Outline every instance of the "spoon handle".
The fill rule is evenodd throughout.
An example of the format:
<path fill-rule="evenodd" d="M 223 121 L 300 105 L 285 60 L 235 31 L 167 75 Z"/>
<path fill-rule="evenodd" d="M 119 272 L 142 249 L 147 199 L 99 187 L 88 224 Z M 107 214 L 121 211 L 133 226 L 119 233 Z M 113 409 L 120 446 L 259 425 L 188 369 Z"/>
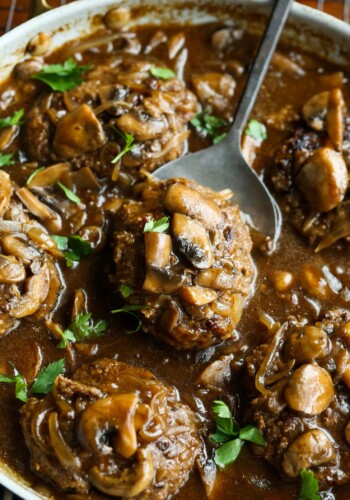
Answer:
<path fill-rule="evenodd" d="M 255 59 L 239 102 L 237 108 L 233 124 L 228 136 L 228 141 L 240 150 L 240 144 L 242 132 L 254 105 L 260 88 L 265 76 L 288 15 L 290 8 L 294 0 L 275 0 L 270 19 L 264 33 Z"/>

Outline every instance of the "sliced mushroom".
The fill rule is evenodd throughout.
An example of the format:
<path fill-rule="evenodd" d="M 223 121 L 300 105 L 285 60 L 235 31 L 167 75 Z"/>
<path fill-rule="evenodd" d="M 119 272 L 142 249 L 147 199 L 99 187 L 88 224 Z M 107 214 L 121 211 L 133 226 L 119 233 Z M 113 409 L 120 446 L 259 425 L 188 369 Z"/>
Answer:
<path fill-rule="evenodd" d="M 330 140 L 335 150 L 339 152 L 341 151 L 343 143 L 344 127 L 344 115 L 345 105 L 342 92 L 340 89 L 332 89 L 329 94 L 328 107 L 326 121 L 326 129 Z"/>
<path fill-rule="evenodd" d="M 0 217 L 3 217 L 4 214 L 7 209 L 10 202 L 12 190 L 11 182 L 10 177 L 7 173 L 1 170 L 0 171 Z"/>
<path fill-rule="evenodd" d="M 41 171 L 36 174 L 29 183 L 28 186 L 30 189 L 35 188 L 41 188 L 50 186 L 57 183 L 57 181 L 61 180 L 62 175 L 70 170 L 70 163 L 59 163 L 48 167 Z"/>
<path fill-rule="evenodd" d="M 326 120 L 327 114 L 330 91 L 324 91 L 313 96 L 307 100 L 302 109 L 303 118 L 310 127 L 317 131 L 321 131 L 325 129 Z"/>
<path fill-rule="evenodd" d="M 144 450 L 142 449 L 137 451 L 135 455 L 136 461 L 131 470 L 125 469 L 114 475 L 109 475 L 105 474 L 98 469 L 98 467 L 93 467 L 89 472 L 89 478 L 92 484 L 99 490 L 108 495 L 126 498 L 135 497 L 144 491 L 152 482 L 155 474 L 152 454 L 151 454 L 150 450 Z"/>
<path fill-rule="evenodd" d="M 12 143 L 18 134 L 19 130 L 19 126 L 15 125 L 3 128 L 0 132 L 0 151 L 2 151 L 8 148 Z"/>
<path fill-rule="evenodd" d="M 241 318 L 243 312 L 244 304 L 244 297 L 240 294 L 236 293 L 231 295 L 228 303 L 224 302 L 219 299 L 211 303 L 210 306 L 215 313 L 224 317 L 232 318 L 234 325 L 238 324 Z"/>
<path fill-rule="evenodd" d="M 87 297 L 85 292 L 83 289 L 79 289 L 75 291 L 74 298 L 72 313 L 72 321 L 74 321 L 78 315 L 87 311 Z"/>
<path fill-rule="evenodd" d="M 288 74 L 292 76 L 301 76 L 305 75 L 305 70 L 298 64 L 288 57 L 279 52 L 275 52 L 273 56 L 272 61 L 273 66 L 282 72 Z"/>
<path fill-rule="evenodd" d="M 207 269 L 212 266 L 213 260 L 211 245 L 207 232 L 203 226 L 198 222 L 186 216 L 179 213 L 175 213 L 172 218 L 171 223 L 171 229 L 178 249 L 188 260 L 195 267 L 199 269 Z"/>
<path fill-rule="evenodd" d="M 172 214 L 176 212 L 190 217 L 197 220 L 203 224 L 206 229 L 216 229 L 222 224 L 222 216 L 219 207 L 210 199 L 196 191 L 180 183 L 174 183 L 168 189 L 164 201 L 166 209 Z"/>
<path fill-rule="evenodd" d="M 126 458 L 130 458 L 137 450 L 137 439 L 135 425 L 135 415 L 139 401 L 138 395 L 133 394 L 118 394 L 101 399 L 91 403 L 83 413 L 80 419 L 78 434 L 79 439 L 81 443 L 94 453 L 101 454 L 111 454 L 112 448 L 104 441 L 104 435 L 106 432 L 117 431 L 117 437 L 115 441 L 115 445 L 116 451 Z"/>
<path fill-rule="evenodd" d="M 16 195 L 32 214 L 42 220 L 49 230 L 54 233 L 58 232 L 62 227 L 62 222 L 60 216 L 50 208 L 42 202 L 25 187 L 22 187 L 16 191 Z"/>
<path fill-rule="evenodd" d="M 330 404 L 334 396 L 334 389 L 332 380 L 330 374 L 324 369 L 315 364 L 306 364 L 294 371 L 290 377 L 286 386 L 284 394 L 286 402 L 291 409 L 308 415 L 317 415 L 323 412 Z"/>
<path fill-rule="evenodd" d="M 147 266 L 152 266 L 160 268 L 164 268 L 169 262 L 172 247 L 171 238 L 168 234 L 163 233 L 151 232 L 147 232 L 144 234 L 145 250 L 145 260 Z"/>
<path fill-rule="evenodd" d="M 22 282 L 26 277 L 26 272 L 23 264 L 19 261 L 13 256 L 6 256 L 0 254 L 0 283 L 10 284 Z"/>
<path fill-rule="evenodd" d="M 101 187 L 101 185 L 93 172 L 90 167 L 83 167 L 78 170 L 73 172 L 68 171 L 63 174 L 62 179 L 63 184 L 70 188 L 74 187 L 79 190 L 88 190 L 86 189 L 95 190 L 99 190 Z"/>
<path fill-rule="evenodd" d="M 211 39 L 211 43 L 216 50 L 221 51 L 225 50 L 231 47 L 237 37 L 234 28 L 230 27 L 225 27 L 217 30 L 212 34 Z"/>
<path fill-rule="evenodd" d="M 335 459 L 335 450 L 332 442 L 326 434 L 326 433 L 319 429 L 313 429 L 305 433 L 295 439 L 284 454 L 282 462 L 283 469 L 287 476 L 292 477 L 298 477 L 302 469 L 307 469 L 327 463 Z"/>
<path fill-rule="evenodd" d="M 204 288 L 199 286 L 188 286 L 182 288 L 179 293 L 181 298 L 187 302 L 194 305 L 199 306 L 205 305 L 210 303 L 217 299 L 218 296 L 216 292 L 208 288 Z"/>
<path fill-rule="evenodd" d="M 184 285 L 186 281 L 186 275 L 177 273 L 168 269 L 161 268 L 157 267 L 149 266 L 147 269 L 146 277 L 142 287 L 143 290 L 153 293 L 160 294 L 169 294 L 174 293 L 180 289 Z"/>
<path fill-rule="evenodd" d="M 16 80 L 25 81 L 30 80 L 33 74 L 40 72 L 43 66 L 43 62 L 38 59 L 28 59 L 18 64 L 14 68 L 14 76 Z"/>
<path fill-rule="evenodd" d="M 167 125 L 164 118 L 157 119 L 133 109 L 132 111 L 124 114 L 116 120 L 117 127 L 124 133 L 132 134 L 136 141 L 145 141 L 155 139 L 163 135 L 167 129 Z"/>
<path fill-rule="evenodd" d="M 327 333 L 321 329 L 313 326 L 308 326 L 304 329 L 291 333 L 288 337 L 285 344 L 285 352 L 290 359 L 295 359 L 297 363 L 305 363 L 324 358 L 328 353 L 330 349 L 330 342 Z"/>
<path fill-rule="evenodd" d="M 121 6 L 122 7 L 113 8 L 108 11 L 104 18 L 104 22 L 107 28 L 113 30 L 118 30 L 123 27 L 127 24 L 131 17 L 131 13 L 129 8 Z"/>
<path fill-rule="evenodd" d="M 211 363 L 203 370 L 199 376 L 196 381 L 197 384 L 207 387 L 223 387 L 230 381 L 231 375 L 231 356 L 226 355 L 216 360 Z"/>
<path fill-rule="evenodd" d="M 95 150 L 102 146 L 107 140 L 101 124 L 92 110 L 87 104 L 82 104 L 62 118 L 58 123 L 54 138 L 53 145 L 58 155 L 62 158 L 73 158 L 87 152 Z"/>
<path fill-rule="evenodd" d="M 236 280 L 235 276 L 232 272 L 228 272 L 222 268 L 212 268 L 207 270 L 198 272 L 195 278 L 195 283 L 200 286 L 210 288 L 217 290 L 229 290 L 233 288 L 235 284 Z"/>
<path fill-rule="evenodd" d="M 344 198 L 347 189 L 348 179 L 347 168 L 342 155 L 327 147 L 324 147 L 315 151 L 302 168 L 296 179 L 298 186 L 306 198 L 312 208 L 320 212 L 328 212 L 337 206 Z"/>
<path fill-rule="evenodd" d="M 39 32 L 30 40 L 27 46 L 27 50 L 31 55 L 36 57 L 45 55 L 49 50 L 51 46 L 52 41 L 51 36 L 47 33 Z"/>
<path fill-rule="evenodd" d="M 20 237 L 9 235 L 7 235 L 1 238 L 0 243 L 4 253 L 8 255 L 14 256 L 22 261 L 24 265 L 29 265 L 32 261 L 40 256 L 40 252 L 36 248 L 29 244 Z"/>
<path fill-rule="evenodd" d="M 26 283 L 27 292 L 19 297 L 14 298 L 9 305 L 9 311 L 12 316 L 19 319 L 33 314 L 38 310 L 48 295 L 50 282 L 50 272 L 47 263 L 45 263 L 39 272 L 28 279 Z"/>

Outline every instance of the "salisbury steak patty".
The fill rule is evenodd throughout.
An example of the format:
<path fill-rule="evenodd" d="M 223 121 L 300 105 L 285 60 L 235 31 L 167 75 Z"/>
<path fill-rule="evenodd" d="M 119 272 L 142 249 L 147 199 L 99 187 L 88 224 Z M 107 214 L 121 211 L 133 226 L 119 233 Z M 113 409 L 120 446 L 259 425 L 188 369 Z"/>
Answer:
<path fill-rule="evenodd" d="M 217 193 L 186 179 L 172 179 L 158 184 L 149 182 L 138 188 L 141 201 L 128 203 L 119 211 L 116 226 L 114 259 L 116 264 L 115 282 L 119 290 L 126 286 L 129 292 L 127 304 L 140 306 L 143 328 L 178 349 L 204 348 L 233 336 L 234 330 L 241 317 L 245 299 L 249 294 L 254 272 L 250 256 L 252 244 L 249 234 L 241 219 L 239 207 L 227 202 L 228 193 Z"/>
<path fill-rule="evenodd" d="M 45 479 L 53 483 L 59 490 L 85 494 L 94 486 L 99 491 L 112 496 L 140 498 L 165 499 L 184 484 L 201 448 L 195 415 L 188 407 L 179 401 L 176 391 L 155 378 L 149 371 L 112 360 L 102 359 L 92 364 L 83 366 L 77 370 L 71 379 L 60 376 L 56 379 L 53 392 L 42 400 L 32 398 L 22 408 L 22 425 L 27 445 L 30 451 L 32 468 Z"/>

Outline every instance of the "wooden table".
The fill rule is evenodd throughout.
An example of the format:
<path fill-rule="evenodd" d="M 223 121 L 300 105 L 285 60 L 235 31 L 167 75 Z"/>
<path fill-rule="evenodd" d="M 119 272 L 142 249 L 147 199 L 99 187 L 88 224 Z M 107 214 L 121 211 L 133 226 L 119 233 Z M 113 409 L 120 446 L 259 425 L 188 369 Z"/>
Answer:
<path fill-rule="evenodd" d="M 29 0 L 0 0 L 0 34 L 19 24 L 20 24 L 26 20 L 28 16 Z M 337 17 L 345 20 L 349 23 L 350 19 L 350 0 L 297 0 L 302 3 L 315 8 L 318 8 Z M 73 0 L 48 0 L 52 6 L 57 6 L 71 1 Z"/>

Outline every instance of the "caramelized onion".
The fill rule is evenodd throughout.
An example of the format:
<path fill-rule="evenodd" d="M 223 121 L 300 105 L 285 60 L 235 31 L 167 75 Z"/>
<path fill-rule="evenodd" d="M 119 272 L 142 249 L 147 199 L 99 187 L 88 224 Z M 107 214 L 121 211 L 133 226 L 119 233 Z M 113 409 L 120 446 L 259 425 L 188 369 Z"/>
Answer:
<path fill-rule="evenodd" d="M 64 439 L 60 431 L 57 413 L 54 412 L 49 415 L 48 422 L 49 434 L 52 447 L 56 455 L 60 462 L 63 467 L 71 469 L 75 471 L 79 471 L 81 467 L 80 459 L 76 457 Z"/>

